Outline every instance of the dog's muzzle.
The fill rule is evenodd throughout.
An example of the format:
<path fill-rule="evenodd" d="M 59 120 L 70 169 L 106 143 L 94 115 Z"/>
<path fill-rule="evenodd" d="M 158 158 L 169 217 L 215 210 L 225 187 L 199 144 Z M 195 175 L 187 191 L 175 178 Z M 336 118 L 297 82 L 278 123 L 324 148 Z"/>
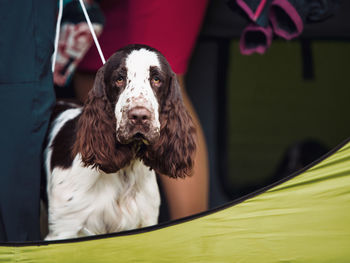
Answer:
<path fill-rule="evenodd" d="M 155 124 L 155 118 L 154 114 L 150 110 L 145 107 L 141 106 L 136 106 L 124 112 L 123 117 L 127 120 L 123 121 L 123 126 L 119 127 L 117 131 L 117 138 L 121 143 L 126 144 L 138 141 L 148 145 L 154 143 L 158 139 L 160 134 L 159 129 Z"/>

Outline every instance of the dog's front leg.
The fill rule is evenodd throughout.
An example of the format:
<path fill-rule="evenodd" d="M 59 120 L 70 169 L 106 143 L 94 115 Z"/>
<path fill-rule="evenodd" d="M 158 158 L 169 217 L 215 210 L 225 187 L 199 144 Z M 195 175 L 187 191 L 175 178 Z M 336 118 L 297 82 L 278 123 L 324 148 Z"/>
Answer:
<path fill-rule="evenodd" d="M 67 213 L 63 213 L 64 209 L 60 209 L 51 207 L 51 209 L 49 208 L 48 222 L 48 226 L 49 232 L 45 239 L 46 240 L 54 240 L 63 239 L 76 238 L 80 236 L 86 236 L 86 234 L 83 230 L 83 226 L 85 221 L 87 217 L 85 213 L 79 213 L 81 214 L 73 213 L 69 213 L 71 211 L 66 211 Z"/>
<path fill-rule="evenodd" d="M 67 231 L 65 232 L 60 233 L 54 232 L 49 233 L 45 238 L 46 241 L 54 240 L 58 240 L 74 238 L 78 237 L 78 235 L 77 231 L 70 231 L 72 232 Z"/>

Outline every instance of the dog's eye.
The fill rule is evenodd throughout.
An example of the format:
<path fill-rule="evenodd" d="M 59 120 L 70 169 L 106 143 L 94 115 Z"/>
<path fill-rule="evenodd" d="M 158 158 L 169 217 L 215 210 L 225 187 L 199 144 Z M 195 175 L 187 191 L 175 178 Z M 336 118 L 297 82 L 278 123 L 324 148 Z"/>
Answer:
<path fill-rule="evenodd" d="M 161 84 L 161 79 L 159 77 L 155 76 L 151 79 L 151 81 L 153 86 L 159 87 Z"/>
<path fill-rule="evenodd" d="M 125 78 L 123 76 L 119 76 L 116 80 L 116 84 L 119 88 L 120 87 L 124 85 Z"/>

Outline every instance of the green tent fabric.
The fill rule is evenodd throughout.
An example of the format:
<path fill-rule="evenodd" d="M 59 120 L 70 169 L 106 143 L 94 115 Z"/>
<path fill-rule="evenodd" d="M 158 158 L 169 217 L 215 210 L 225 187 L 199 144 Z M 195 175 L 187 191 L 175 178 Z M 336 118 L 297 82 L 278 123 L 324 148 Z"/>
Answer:
<path fill-rule="evenodd" d="M 107 235 L 70 240 L 23 244 L 0 244 L 0 262 L 156 262 L 319 262 L 350 262 L 350 139 L 342 145 L 326 156 L 298 173 L 241 199 L 214 210 L 167 224 L 111 235 Z"/>

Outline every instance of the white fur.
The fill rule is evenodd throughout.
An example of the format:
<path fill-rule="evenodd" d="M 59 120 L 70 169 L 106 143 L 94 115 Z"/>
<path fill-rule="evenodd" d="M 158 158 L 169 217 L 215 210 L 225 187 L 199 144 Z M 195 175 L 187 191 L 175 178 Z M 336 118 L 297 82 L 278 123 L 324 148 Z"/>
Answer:
<path fill-rule="evenodd" d="M 49 204 L 49 233 L 45 240 L 72 238 L 94 234 L 101 234 L 133 229 L 153 225 L 157 223 L 160 200 L 155 174 L 139 160 L 135 160 L 130 166 L 115 173 L 111 174 L 106 174 L 90 168 L 82 167 L 79 155 L 74 160 L 72 167 L 64 170 L 59 168 L 55 168 L 52 173 L 48 188 Z"/>
<path fill-rule="evenodd" d="M 47 189 L 49 205 L 48 215 L 49 221 L 49 233 L 45 240 L 64 239 L 89 235 L 115 232 L 149 226 L 157 224 L 159 211 L 160 199 L 155 173 L 146 166 L 139 160 L 135 160 L 127 167 L 115 173 L 108 174 L 90 167 L 83 167 L 80 155 L 76 156 L 71 167 L 64 169 L 54 166 L 52 172 L 50 167 L 52 151 L 51 146 L 53 140 L 65 123 L 81 113 L 81 109 L 71 109 L 62 112 L 53 124 L 48 146 L 45 151 L 45 162 L 47 174 Z"/>
<path fill-rule="evenodd" d="M 51 166 L 52 144 L 53 140 L 57 134 L 66 122 L 70 120 L 75 118 L 77 116 L 82 112 L 82 108 L 73 108 L 75 109 L 70 109 L 63 112 L 58 116 L 52 124 L 50 133 L 48 137 L 48 143 L 44 153 L 45 157 L 45 170 L 47 175 L 49 175 L 50 174 Z M 57 103 L 60 104 L 62 103 Z M 76 105 L 75 103 L 74 106 Z"/>
<path fill-rule="evenodd" d="M 150 85 L 150 67 L 153 66 L 160 68 L 160 63 L 156 53 L 145 49 L 138 50 L 135 50 L 130 53 L 126 59 L 127 77 L 127 84 L 125 90 L 121 93 L 115 108 L 115 113 L 117 121 L 116 128 L 117 130 L 124 125 L 127 120 L 126 114 L 132 108 L 140 106 L 144 107 L 150 111 L 152 115 L 151 120 L 151 125 L 154 130 L 158 132 L 160 128 L 159 115 L 159 111 L 157 99 Z"/>

